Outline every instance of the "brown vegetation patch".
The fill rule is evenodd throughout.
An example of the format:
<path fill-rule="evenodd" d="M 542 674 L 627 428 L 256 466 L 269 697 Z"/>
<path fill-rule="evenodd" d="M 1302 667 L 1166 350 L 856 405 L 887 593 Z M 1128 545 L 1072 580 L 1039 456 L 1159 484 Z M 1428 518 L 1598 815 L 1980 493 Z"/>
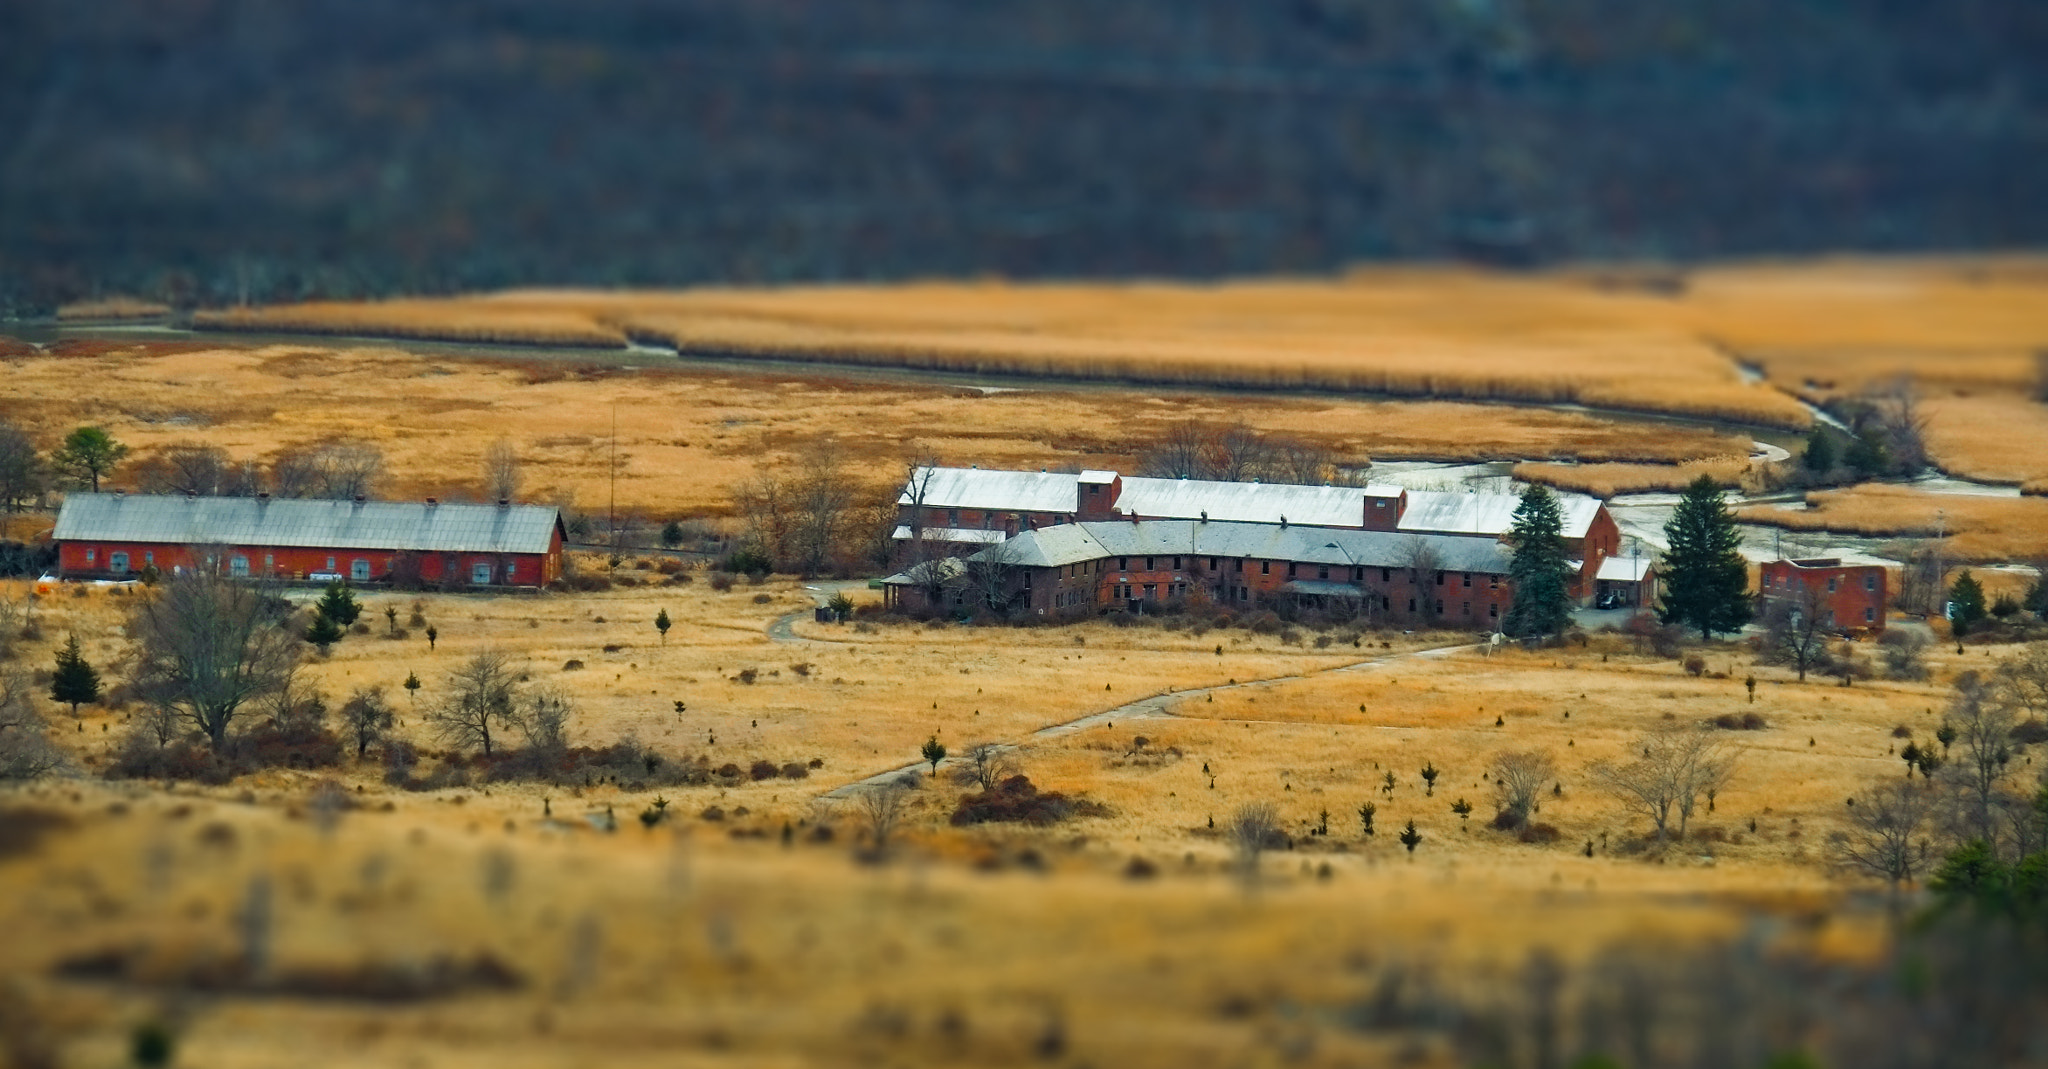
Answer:
<path fill-rule="evenodd" d="M 0 860 L 34 853 L 46 837 L 72 828 L 77 822 L 69 813 L 54 809 L 37 807 L 0 809 Z"/>
<path fill-rule="evenodd" d="M 1070 798 L 1059 792 L 1042 792 L 1022 773 L 1005 779 L 989 790 L 968 795 L 961 799 L 950 819 L 953 826 L 998 822 L 1023 823 L 1042 826 L 1057 823 L 1072 817 L 1104 816 L 1109 813 L 1105 806 L 1082 799 Z"/>
<path fill-rule="evenodd" d="M 1931 493 L 1900 485 L 1866 484 L 1840 490 L 1809 493 L 1803 510 L 1761 505 L 1746 506 L 1735 511 L 1741 521 L 1804 531 L 1821 531 L 1873 537 L 1931 538 L 1943 526 L 1950 537 L 1951 556 L 1962 561 L 2012 561 L 2048 556 L 2048 501 L 2037 497 L 2004 497 Z"/>
<path fill-rule="evenodd" d="M 1751 469 L 1746 455 L 1692 460 L 1677 465 L 1620 463 L 1565 464 L 1533 462 L 1518 463 L 1513 470 L 1514 478 L 1609 499 L 1618 494 L 1681 490 L 1703 474 L 1712 477 L 1719 486 L 1730 487 L 1739 485 Z"/>

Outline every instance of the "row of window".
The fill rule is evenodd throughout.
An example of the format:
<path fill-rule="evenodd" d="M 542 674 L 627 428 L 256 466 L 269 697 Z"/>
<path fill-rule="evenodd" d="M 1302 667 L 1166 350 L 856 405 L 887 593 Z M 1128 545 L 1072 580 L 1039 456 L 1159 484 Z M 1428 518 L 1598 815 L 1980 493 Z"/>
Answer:
<path fill-rule="evenodd" d="M 1788 588 L 1793 585 L 1793 576 L 1786 574 L 1780 574 L 1772 577 L 1767 581 L 1767 585 L 1782 588 Z M 1876 592 L 1878 584 L 1878 575 L 1874 572 L 1864 574 L 1863 585 L 1865 591 Z M 1839 576 L 1830 576 L 1827 581 L 1826 590 L 1832 593 L 1838 590 Z"/>
<path fill-rule="evenodd" d="M 132 568 L 132 557 L 127 551 L 111 551 L 107 560 L 107 571 L 113 574 L 127 574 Z M 477 585 L 489 585 L 492 581 L 495 566 L 487 561 L 478 561 L 471 564 L 470 582 Z M 230 555 L 228 563 L 230 575 L 241 578 L 252 575 L 250 556 L 241 554 Z M 350 562 L 349 579 L 365 583 L 372 578 L 371 562 L 357 557 Z M 516 581 L 517 562 L 507 562 L 504 566 L 504 577 L 507 582 Z M 266 552 L 263 556 L 263 575 L 275 572 L 274 555 Z M 326 559 L 326 572 L 336 574 L 337 558 L 329 555 Z M 97 550 L 89 547 L 85 553 L 86 564 L 96 564 Z M 154 551 L 144 551 L 143 567 L 154 566 Z"/>

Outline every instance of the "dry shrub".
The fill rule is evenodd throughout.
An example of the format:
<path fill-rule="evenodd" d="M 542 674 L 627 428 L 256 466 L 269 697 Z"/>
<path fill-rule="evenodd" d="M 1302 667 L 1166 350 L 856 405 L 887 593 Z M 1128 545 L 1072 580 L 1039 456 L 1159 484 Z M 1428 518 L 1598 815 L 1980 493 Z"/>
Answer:
<path fill-rule="evenodd" d="M 709 579 L 709 584 L 714 591 L 725 592 L 732 590 L 735 584 L 735 578 L 731 573 L 723 572 L 714 572 Z"/>
<path fill-rule="evenodd" d="M 675 576 L 685 570 L 686 564 L 681 560 L 673 558 L 663 558 L 656 566 L 656 570 L 661 574 L 667 576 Z"/>
<path fill-rule="evenodd" d="M 742 670 L 731 679 L 742 684 L 750 685 L 754 684 L 758 677 L 758 669 L 750 667 Z"/>
<path fill-rule="evenodd" d="M 1558 842 L 1562 836 L 1559 829 L 1547 823 L 1533 822 L 1522 827 L 1517 834 L 1517 838 L 1521 843 L 1538 844 L 1546 844 Z"/>
<path fill-rule="evenodd" d="M 1057 792 L 1040 792 L 1025 775 L 1019 774 L 1003 780 L 992 789 L 963 797 L 949 821 L 956 826 L 994 822 L 1017 822 L 1043 826 L 1074 817 L 1108 815 L 1107 807 L 1081 799 L 1071 799 Z"/>
<path fill-rule="evenodd" d="M 780 768 L 780 775 L 784 778 L 790 780 L 800 780 L 809 777 L 809 770 L 804 763 L 796 762 L 787 762 Z"/>
<path fill-rule="evenodd" d="M 780 767 L 770 760 L 757 760 L 752 763 L 749 772 L 749 777 L 755 782 L 775 778 L 781 773 Z"/>
<path fill-rule="evenodd" d="M 1715 727 L 1724 730 L 1744 730 L 1753 731 L 1765 729 L 1768 725 L 1766 718 L 1759 713 L 1751 711 L 1740 714 L 1729 713 L 1716 716 L 1711 721 Z"/>

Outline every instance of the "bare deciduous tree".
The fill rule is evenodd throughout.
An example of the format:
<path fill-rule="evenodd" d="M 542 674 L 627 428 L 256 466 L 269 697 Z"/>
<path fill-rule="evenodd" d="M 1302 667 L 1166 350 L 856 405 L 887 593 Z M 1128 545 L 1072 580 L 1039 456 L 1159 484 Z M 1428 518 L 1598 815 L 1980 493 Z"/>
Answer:
<path fill-rule="evenodd" d="M 1545 785 L 1553 781 L 1555 774 L 1555 762 L 1549 753 L 1538 751 L 1511 751 L 1498 754 L 1490 765 L 1489 773 L 1494 785 L 1497 806 L 1518 827 L 1526 824 Z"/>
<path fill-rule="evenodd" d="M 1210 478 L 1208 455 L 1210 435 L 1200 424 L 1186 421 L 1173 424 L 1138 458 L 1140 474 L 1148 477 L 1197 479 Z"/>
<path fill-rule="evenodd" d="M 1270 803 L 1248 803 L 1237 807 L 1225 828 L 1225 836 L 1237 858 L 1241 873 L 1248 883 L 1257 881 L 1260 856 L 1282 836 L 1275 806 Z"/>
<path fill-rule="evenodd" d="M 977 609 L 1000 614 L 1009 611 L 1019 570 L 1017 563 L 1017 550 L 1014 543 L 1008 541 L 990 546 L 966 559 L 960 581 L 967 587 L 969 603 Z"/>
<path fill-rule="evenodd" d="M 167 445 L 136 465 L 136 477 L 142 490 L 149 493 L 207 496 L 248 496 L 256 492 L 259 475 L 253 465 L 238 463 L 222 447 L 186 442 Z"/>
<path fill-rule="evenodd" d="M 1925 679 L 1927 671 L 1922 659 L 1932 642 L 1927 636 L 1916 631 L 1897 628 L 1886 631 L 1879 641 L 1880 652 L 1888 677 L 1895 680 L 1910 681 Z"/>
<path fill-rule="evenodd" d="M 1947 819 L 1956 838 L 1980 838 L 1996 847 L 2006 840 L 2000 835 L 2006 822 L 2002 811 L 2024 802 L 2008 789 L 2006 779 L 2015 750 L 2011 731 L 2017 725 L 2016 706 L 1989 680 L 1973 670 L 1960 673 L 1954 683 L 1945 723 L 1955 731 L 1954 741 L 1946 748 L 1949 758 L 1940 771 L 1941 782 L 1951 798 Z"/>
<path fill-rule="evenodd" d="M 1668 726 L 1648 733 L 1633 745 L 1639 755 L 1624 764 L 1600 763 L 1592 767 L 1593 778 L 1627 807 L 1652 819 L 1659 843 L 1666 841 L 1672 816 L 1678 817 L 1677 836 L 1682 839 L 1699 797 L 1711 791 L 1717 793 L 1732 777 L 1736 756 L 1712 727 L 1693 725 L 1684 727 Z"/>
<path fill-rule="evenodd" d="M 1009 748 L 997 743 L 983 742 L 972 746 L 963 754 L 957 775 L 964 781 L 976 785 L 984 792 L 992 790 L 1005 779 L 1018 773 L 1018 768 Z"/>
<path fill-rule="evenodd" d="M 323 498 L 343 500 L 373 496 L 384 472 L 384 456 L 375 445 L 362 442 L 336 442 L 314 446 L 287 448 L 272 459 L 270 471 L 271 493 L 278 498 Z"/>
<path fill-rule="evenodd" d="M 11 514 L 40 498 L 48 487 L 48 471 L 41 454 L 28 434 L 13 422 L 0 417 L 0 506 Z"/>
<path fill-rule="evenodd" d="M 558 757 L 568 750 L 568 726 L 575 713 L 575 704 L 566 692 L 551 686 L 538 686 L 529 694 L 519 715 L 519 726 L 530 750 L 538 757 L 545 759 Z"/>
<path fill-rule="evenodd" d="M 1993 683 L 2004 700 L 2023 709 L 2032 717 L 2048 716 L 2048 643 L 2037 642 L 2026 646 L 2012 656 L 1998 662 L 1993 671 Z"/>
<path fill-rule="evenodd" d="M 358 760 L 363 759 L 369 745 L 377 741 L 394 725 L 394 715 L 381 687 L 360 687 L 355 689 L 339 711 L 344 731 L 356 743 Z"/>
<path fill-rule="evenodd" d="M 488 649 L 477 653 L 450 675 L 444 699 L 427 713 L 426 721 L 438 737 L 451 745 L 480 747 L 487 757 L 492 751 L 494 735 L 518 724 L 519 711 L 516 695 L 517 680 L 507 655 Z"/>
<path fill-rule="evenodd" d="M 133 682 L 139 698 L 190 721 L 217 751 L 226 744 L 231 724 L 248 703 L 277 694 L 289 685 L 302 645 L 283 625 L 290 606 L 257 586 L 238 582 L 201 567 L 173 576 L 142 601 L 128 625 L 138 648 Z"/>
<path fill-rule="evenodd" d="M 757 466 L 752 476 L 736 487 L 733 493 L 734 504 L 743 524 L 742 542 L 778 563 L 790 558 L 795 524 L 791 492 L 781 477 L 764 463 Z"/>
<path fill-rule="evenodd" d="M 1774 595 L 1767 602 L 1764 620 L 1766 628 L 1763 650 L 1766 660 L 1793 665 L 1800 681 L 1804 682 L 1809 671 L 1825 669 L 1829 663 L 1828 642 L 1832 626 L 1827 589 L 1817 581 Z"/>
<path fill-rule="evenodd" d="M 1410 537 L 1403 550 L 1403 558 L 1415 596 L 1418 616 L 1423 622 L 1434 622 L 1438 616 L 1438 594 L 1437 579 L 1442 573 L 1442 559 L 1435 547 L 1425 537 Z"/>
<path fill-rule="evenodd" d="M 63 754 L 46 738 L 47 725 L 35 705 L 36 686 L 28 675 L 18 672 L 9 672 L 0 676 L 0 781 L 19 781 L 35 779 L 53 772 L 63 765 Z"/>
<path fill-rule="evenodd" d="M 1895 894 L 1902 883 L 1910 882 L 1916 872 L 1922 871 L 1932 854 L 1932 845 L 1925 831 L 1934 810 L 1934 801 L 1926 785 L 1914 781 L 1890 779 L 1866 792 L 1847 809 L 1848 829 L 1835 831 L 1829 838 L 1831 851 L 1840 865 L 1889 882 Z"/>
<path fill-rule="evenodd" d="M 1229 481 L 1245 481 L 1255 479 L 1277 480 L 1272 466 L 1273 452 L 1270 445 L 1257 430 L 1240 421 L 1219 430 L 1210 437 L 1205 450 L 1205 468 L 1201 478 Z"/>
<path fill-rule="evenodd" d="M 493 442 L 486 451 L 483 463 L 484 483 L 487 501 L 512 501 L 517 499 L 522 477 L 520 460 L 516 448 L 509 439 L 501 437 Z"/>
<path fill-rule="evenodd" d="M 877 856 L 885 854 L 896 829 L 900 824 L 906 812 L 909 792 L 901 783 L 891 782 L 863 787 L 855 796 L 855 804 L 860 819 L 868 831 L 872 848 Z"/>
<path fill-rule="evenodd" d="M 792 548 L 795 562 L 801 574 L 808 576 L 820 574 L 834 558 L 855 498 L 855 488 L 844 465 L 842 452 L 831 438 L 815 441 L 801 453 L 793 488 L 795 492 Z"/>

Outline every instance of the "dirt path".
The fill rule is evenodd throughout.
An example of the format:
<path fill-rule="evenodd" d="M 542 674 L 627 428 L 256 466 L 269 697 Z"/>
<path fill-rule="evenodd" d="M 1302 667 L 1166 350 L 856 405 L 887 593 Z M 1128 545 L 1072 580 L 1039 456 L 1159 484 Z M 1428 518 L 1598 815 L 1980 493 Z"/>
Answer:
<path fill-rule="evenodd" d="M 1006 749 L 1015 749 L 1031 740 L 1052 738 L 1119 721 L 1137 721 L 1178 718 L 1172 709 L 1181 702 L 1231 690 L 1265 687 L 1327 674 L 1376 670 L 1386 665 L 1409 659 L 1436 659 L 1479 647 L 1466 644 L 1395 653 L 1316 671 L 1155 694 L 1102 711 L 1033 731 L 1024 741 L 1005 745 Z M 839 787 L 820 796 L 825 799 L 847 799 L 858 789 L 882 784 L 910 772 L 927 772 L 929 766 L 922 762 L 913 762 Z M 1218 719 L 1217 723 L 1233 723 L 1241 721 Z"/>
<path fill-rule="evenodd" d="M 793 629 L 794 621 L 811 614 L 805 610 L 783 614 L 768 624 L 765 630 L 770 639 L 778 643 L 804 643 L 812 641 L 796 634 Z M 818 582 L 806 584 L 804 589 L 813 596 L 816 608 L 826 606 L 832 597 L 842 591 L 866 587 L 867 580 L 856 579 Z"/>

